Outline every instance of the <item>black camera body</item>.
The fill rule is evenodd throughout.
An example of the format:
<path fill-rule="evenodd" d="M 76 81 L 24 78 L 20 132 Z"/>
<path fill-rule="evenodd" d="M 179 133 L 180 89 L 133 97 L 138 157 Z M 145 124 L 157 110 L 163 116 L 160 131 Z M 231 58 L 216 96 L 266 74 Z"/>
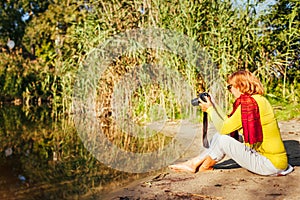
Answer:
<path fill-rule="evenodd" d="M 195 98 L 191 100 L 191 104 L 194 106 L 199 106 L 200 102 L 199 99 L 199 97 L 202 101 L 207 102 L 206 97 L 209 97 L 209 94 L 205 92 L 201 93 L 200 93 L 197 98 Z"/>

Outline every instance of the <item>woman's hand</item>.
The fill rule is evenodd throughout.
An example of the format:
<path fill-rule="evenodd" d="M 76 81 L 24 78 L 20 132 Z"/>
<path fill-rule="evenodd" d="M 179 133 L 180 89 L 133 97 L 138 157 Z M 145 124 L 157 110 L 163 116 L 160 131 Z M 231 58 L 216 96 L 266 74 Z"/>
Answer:
<path fill-rule="evenodd" d="M 200 104 L 199 105 L 204 113 L 205 112 L 206 112 L 209 107 L 213 106 L 211 100 L 211 98 L 209 97 L 205 97 L 207 96 L 203 97 L 206 99 L 206 102 L 202 101 L 199 97 Z"/>

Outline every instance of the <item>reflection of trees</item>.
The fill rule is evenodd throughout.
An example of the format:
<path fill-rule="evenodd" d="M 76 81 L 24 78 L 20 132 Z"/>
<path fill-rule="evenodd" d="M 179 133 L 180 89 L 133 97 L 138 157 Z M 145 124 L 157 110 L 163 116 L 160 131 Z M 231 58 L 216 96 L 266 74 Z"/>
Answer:
<path fill-rule="evenodd" d="M 18 197 L 29 197 L 32 199 L 55 199 L 70 198 L 76 195 L 83 196 L 83 195 L 92 194 L 96 191 L 105 190 L 105 186 L 109 184 L 111 188 L 120 183 L 124 179 L 135 176 L 114 170 L 105 166 L 99 162 L 85 149 L 80 140 L 70 119 L 64 119 L 57 121 L 52 121 L 48 114 L 48 108 L 39 108 L 35 110 L 34 115 L 30 115 L 20 108 L 15 106 L 11 107 L 5 106 L 0 109 L 0 116 L 2 120 L 0 122 L 0 151 L 3 152 L 10 146 L 13 150 L 13 154 L 6 158 L 3 153 L 1 159 L 5 161 L 0 163 L 0 168 L 7 166 L 11 167 L 12 175 L 17 177 L 21 173 L 26 179 L 26 184 L 19 184 L 11 186 L 10 190 Z M 4 189 L 5 181 L 0 183 L 0 188 Z"/>

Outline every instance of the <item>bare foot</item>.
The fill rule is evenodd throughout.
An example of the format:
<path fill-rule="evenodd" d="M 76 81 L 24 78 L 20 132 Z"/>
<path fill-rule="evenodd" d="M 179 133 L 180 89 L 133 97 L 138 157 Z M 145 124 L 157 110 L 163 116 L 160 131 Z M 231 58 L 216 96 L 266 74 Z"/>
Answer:
<path fill-rule="evenodd" d="M 196 172 L 196 168 L 194 168 L 190 165 L 189 161 L 186 162 L 172 165 L 169 166 L 169 170 L 170 169 L 176 172 L 185 172 L 185 171 L 194 173 Z"/>
<path fill-rule="evenodd" d="M 215 169 L 213 168 L 216 163 L 215 159 L 214 161 L 210 156 L 207 156 L 204 161 L 201 165 L 199 169 L 199 172 L 210 170 L 211 170 Z"/>
<path fill-rule="evenodd" d="M 193 158 L 192 159 L 182 163 L 171 165 L 169 166 L 169 170 L 170 169 L 176 172 L 181 172 L 186 171 L 190 172 L 195 173 L 197 170 L 202 164 L 206 159 L 207 161 L 207 157 L 203 158 L 202 158 L 198 156 Z M 208 164 L 207 162 L 206 164 Z"/>
<path fill-rule="evenodd" d="M 196 162 L 198 161 L 197 158 L 196 158 L 189 160 L 185 162 L 176 164 L 174 165 L 169 165 L 169 169 L 170 169 L 177 172 L 183 172 L 185 171 L 195 173 L 197 171 L 197 167 L 200 165 Z"/>

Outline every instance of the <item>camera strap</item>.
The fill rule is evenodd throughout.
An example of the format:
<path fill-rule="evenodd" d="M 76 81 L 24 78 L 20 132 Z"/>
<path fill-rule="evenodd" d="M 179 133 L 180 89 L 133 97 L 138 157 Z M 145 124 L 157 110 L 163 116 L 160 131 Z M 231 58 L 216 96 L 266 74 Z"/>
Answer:
<path fill-rule="evenodd" d="M 203 145 L 205 148 L 209 148 L 208 135 L 207 137 L 208 123 L 208 116 L 207 112 L 203 112 L 203 128 L 202 139 Z M 213 102 L 211 102 L 214 109 L 219 117 L 223 120 L 224 120 L 222 116 L 219 112 L 217 108 Z"/>
<path fill-rule="evenodd" d="M 203 126 L 202 131 L 203 129 L 202 139 L 203 145 L 205 148 L 209 148 L 209 145 L 207 137 L 208 121 L 208 116 L 206 112 L 204 112 L 203 115 Z"/>

